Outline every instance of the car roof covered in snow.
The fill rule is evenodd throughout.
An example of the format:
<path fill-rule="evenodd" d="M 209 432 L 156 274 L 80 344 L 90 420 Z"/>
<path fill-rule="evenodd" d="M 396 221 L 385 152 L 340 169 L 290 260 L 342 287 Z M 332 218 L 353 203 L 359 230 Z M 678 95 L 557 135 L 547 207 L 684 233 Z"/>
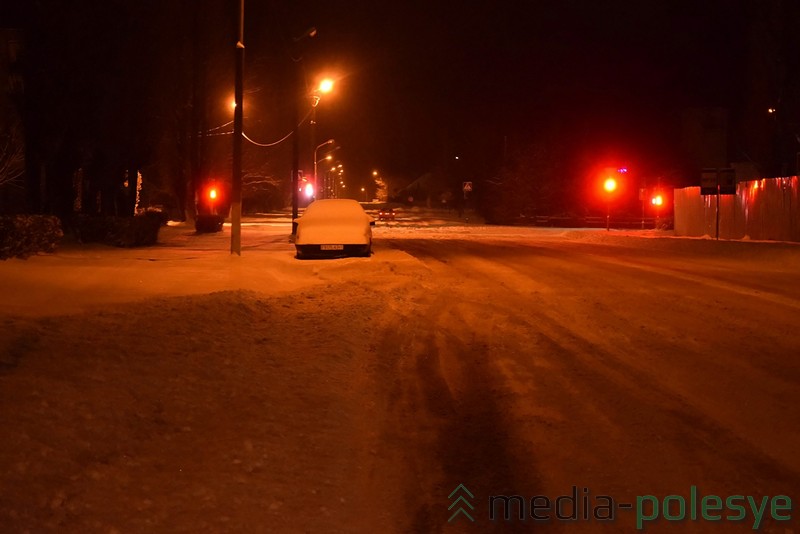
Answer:
<path fill-rule="evenodd" d="M 323 199 L 315 201 L 308 206 L 303 216 L 305 217 L 310 215 L 314 217 L 335 218 L 349 218 L 361 216 L 362 217 L 367 216 L 367 214 L 358 202 L 352 199 Z"/>

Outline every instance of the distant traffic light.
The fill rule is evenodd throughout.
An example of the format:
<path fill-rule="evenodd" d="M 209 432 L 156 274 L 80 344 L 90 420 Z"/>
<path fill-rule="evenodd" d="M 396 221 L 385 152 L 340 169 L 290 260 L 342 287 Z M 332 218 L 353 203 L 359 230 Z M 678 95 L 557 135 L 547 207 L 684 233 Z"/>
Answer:
<path fill-rule="evenodd" d="M 217 232 L 221 231 L 223 227 L 225 217 L 224 213 L 229 208 L 225 204 L 227 195 L 224 189 L 224 185 L 212 181 L 201 186 L 198 191 L 202 191 L 197 200 L 197 217 L 195 223 L 195 227 L 198 233 Z"/>
<path fill-rule="evenodd" d="M 664 204 L 664 200 L 663 196 L 659 193 L 659 194 L 654 195 L 651 200 L 651 204 L 657 207 L 661 206 Z"/>
<path fill-rule="evenodd" d="M 617 189 L 617 181 L 614 177 L 610 176 L 604 180 L 603 187 L 607 194 L 606 197 L 606 206 L 607 210 L 606 221 L 607 231 L 611 230 L 610 229 L 610 210 L 612 195 Z"/>

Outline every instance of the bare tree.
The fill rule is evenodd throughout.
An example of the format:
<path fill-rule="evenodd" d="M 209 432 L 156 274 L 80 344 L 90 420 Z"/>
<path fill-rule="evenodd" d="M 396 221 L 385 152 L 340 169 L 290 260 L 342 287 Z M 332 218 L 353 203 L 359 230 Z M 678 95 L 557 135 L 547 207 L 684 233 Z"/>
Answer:
<path fill-rule="evenodd" d="M 16 183 L 23 177 L 25 168 L 25 153 L 24 138 L 20 121 L 14 120 L 0 127 L 0 186 Z"/>

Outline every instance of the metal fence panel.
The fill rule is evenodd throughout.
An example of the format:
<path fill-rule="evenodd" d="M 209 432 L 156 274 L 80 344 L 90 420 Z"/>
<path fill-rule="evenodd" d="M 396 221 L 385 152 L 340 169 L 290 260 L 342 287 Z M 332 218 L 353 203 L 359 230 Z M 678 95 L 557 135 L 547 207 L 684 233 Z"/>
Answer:
<path fill-rule="evenodd" d="M 792 177 L 762 179 L 738 183 L 736 195 L 723 195 L 719 197 L 719 211 L 717 215 L 717 196 L 701 196 L 699 187 L 676 189 L 674 193 L 675 235 L 700 237 L 705 236 L 727 239 L 739 239 L 800 241 L 800 180 L 796 176 Z M 719 214 L 719 227 L 716 219 Z"/>

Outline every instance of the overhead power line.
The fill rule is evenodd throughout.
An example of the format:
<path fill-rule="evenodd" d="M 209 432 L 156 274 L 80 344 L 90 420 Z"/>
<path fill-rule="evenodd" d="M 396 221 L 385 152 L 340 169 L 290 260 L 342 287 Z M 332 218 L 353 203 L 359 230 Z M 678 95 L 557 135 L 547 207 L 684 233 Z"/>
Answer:
<path fill-rule="evenodd" d="M 242 132 L 243 138 L 254 145 L 262 147 L 273 147 L 285 141 L 293 135 L 294 131 L 291 131 L 280 139 L 276 141 L 268 143 L 261 143 L 254 140 L 247 136 L 246 133 Z M 230 135 L 234 132 L 231 131 L 215 133 L 208 133 L 226 126 L 230 125 L 232 121 L 208 130 L 205 134 L 206 137 L 224 135 Z M 298 123 L 297 127 L 301 126 L 310 116 L 313 110 L 309 110 L 305 117 Z"/>

